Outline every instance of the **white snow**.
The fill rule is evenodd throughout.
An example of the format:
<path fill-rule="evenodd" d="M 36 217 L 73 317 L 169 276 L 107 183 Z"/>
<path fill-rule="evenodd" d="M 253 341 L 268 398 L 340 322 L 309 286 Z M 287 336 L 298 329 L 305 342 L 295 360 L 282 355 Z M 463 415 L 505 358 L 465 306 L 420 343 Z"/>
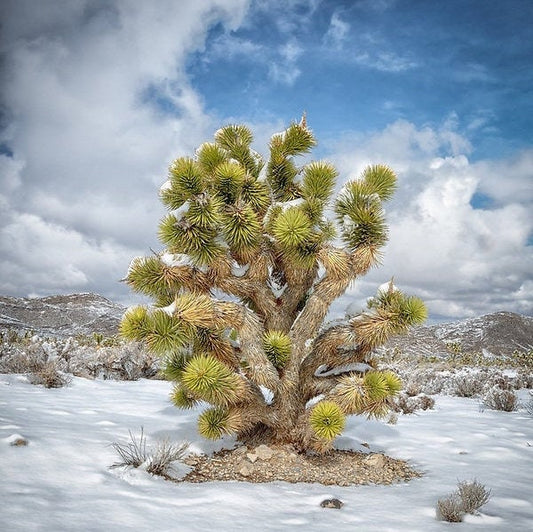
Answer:
<path fill-rule="evenodd" d="M 172 188 L 172 184 L 170 180 L 166 180 L 161 186 L 160 189 L 160 193 L 165 192 L 163 191 L 168 190 Z"/>
<path fill-rule="evenodd" d="M 167 252 L 160 254 L 160 259 L 166 266 L 171 267 L 182 267 L 186 266 L 190 267 L 194 267 L 194 264 L 189 256 L 185 254 L 174 254 Z"/>
<path fill-rule="evenodd" d="M 162 306 L 160 310 L 161 310 L 168 314 L 169 316 L 173 316 L 174 312 L 175 313 L 177 306 L 175 300 L 174 302 L 167 306 L 163 307 Z"/>
<path fill-rule="evenodd" d="M 354 371 L 363 373 L 374 368 L 366 363 L 351 363 L 347 364 L 336 366 L 329 370 L 327 365 L 321 365 L 315 370 L 314 376 L 319 377 L 325 377 L 333 375 L 339 375 L 343 373 L 347 373 L 351 371 Z"/>
<path fill-rule="evenodd" d="M 241 265 L 239 264 L 235 261 L 234 260 L 232 266 L 231 271 L 232 275 L 236 276 L 237 277 L 243 277 L 247 272 L 250 266 L 249 264 Z"/>
<path fill-rule="evenodd" d="M 169 214 L 173 215 L 178 220 L 179 220 L 186 214 L 189 209 L 190 205 L 190 203 L 187 199 L 180 207 L 169 212 Z"/>
<path fill-rule="evenodd" d="M 283 295 L 288 286 L 287 283 L 280 285 L 274 280 L 270 279 L 268 283 L 271 290 L 275 298 L 281 298 Z"/>
<path fill-rule="evenodd" d="M 393 457 L 407 459 L 424 476 L 406 483 L 344 487 L 276 482 L 261 485 L 245 482 L 175 483 L 151 476 L 144 470 L 108 469 L 118 458 L 110 443 L 129 441 L 128 431 L 138 435 L 142 425 L 149 445 L 167 437 L 173 442 L 190 441 L 193 452 L 209 452 L 234 443 L 232 439 L 211 443 L 196 434 L 197 410 L 181 411 L 169 404 L 170 382 L 142 380 L 133 382 L 74 379 L 69 388 L 47 389 L 31 385 L 22 375 L 0 375 L 0 501 L 0 529 L 12 531 L 205 531 L 281 531 L 290 530 L 351 532 L 355 530 L 374 531 L 424 532 L 452 530 L 490 532 L 531 530 L 533 519 L 531 467 L 533 452 L 533 421 L 525 411 L 507 413 L 480 409 L 477 400 L 437 395 L 435 409 L 408 416 L 400 416 L 396 426 L 352 416 L 348 421 L 344 435 L 337 439 L 337 447 L 364 450 L 360 443 L 366 442 L 371 452 L 382 451 Z M 459 480 L 475 479 L 493 491 L 480 516 L 467 516 L 464 523 L 454 525 L 435 520 L 435 502 L 453 492 Z M 320 501 L 335 496 L 345 503 L 341 510 L 320 508 Z M 28 446 L 13 446 L 8 443 L 14 434 L 28 440 Z"/>
<path fill-rule="evenodd" d="M 378 287 L 377 292 L 378 295 L 385 294 L 389 293 L 389 291 L 395 292 L 399 289 L 393 284 L 392 280 L 382 284 Z"/>

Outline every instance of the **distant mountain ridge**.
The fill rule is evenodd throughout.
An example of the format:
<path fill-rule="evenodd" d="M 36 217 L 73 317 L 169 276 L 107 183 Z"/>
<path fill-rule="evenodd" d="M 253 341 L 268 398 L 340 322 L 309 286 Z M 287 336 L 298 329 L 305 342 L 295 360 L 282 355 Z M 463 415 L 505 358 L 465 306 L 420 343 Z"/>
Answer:
<path fill-rule="evenodd" d="M 0 329 L 13 329 L 21 332 L 32 331 L 41 336 L 63 337 L 98 333 L 108 336 L 117 334 L 120 320 L 126 308 L 92 292 L 67 295 L 58 295 L 39 298 L 20 298 L 0 296 Z M 533 317 L 507 312 L 497 312 L 485 316 L 448 323 L 414 328 L 406 336 L 396 337 L 389 341 L 385 348 L 399 348 L 402 352 L 439 355 L 449 352 L 448 344 L 455 343 L 465 352 L 480 352 L 484 350 L 493 354 L 511 354 L 515 349 L 524 350 L 533 348 Z"/>
<path fill-rule="evenodd" d="M 119 322 L 126 308 L 121 305 L 114 303 L 100 295 L 89 293 L 80 293 L 67 295 L 57 295 L 40 298 L 20 298 L 0 296 L 0 329 L 13 329 L 20 332 L 32 331 L 42 336 L 62 337 L 100 333 L 106 336 L 117 335 Z"/>
<path fill-rule="evenodd" d="M 502 311 L 479 317 L 453 322 L 413 328 L 407 335 L 393 338 L 387 343 L 386 348 L 397 348 L 402 351 L 412 354 L 433 355 L 445 354 L 450 352 L 450 344 L 455 344 L 463 353 L 474 352 L 484 352 L 496 355 L 507 355 L 512 354 L 514 350 L 525 351 L 533 348 L 533 317 Z"/>

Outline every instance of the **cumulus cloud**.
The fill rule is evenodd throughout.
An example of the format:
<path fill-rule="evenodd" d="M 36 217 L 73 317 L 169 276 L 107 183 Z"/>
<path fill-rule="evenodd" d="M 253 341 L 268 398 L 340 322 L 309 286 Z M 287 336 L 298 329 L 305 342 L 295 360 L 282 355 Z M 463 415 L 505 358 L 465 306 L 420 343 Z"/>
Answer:
<path fill-rule="evenodd" d="M 21 295 L 99 288 L 125 294 L 110 285 L 122 276 L 133 253 L 139 251 L 137 242 L 155 246 L 155 228 L 162 213 L 157 197 L 157 185 L 166 180 L 166 167 L 174 157 L 190 152 L 215 128 L 184 73 L 184 62 L 189 52 L 202 48 L 208 28 L 218 22 L 233 30 L 240 24 L 248 6 L 246 1 L 165 1 L 156 3 L 121 0 L 94 3 L 88 0 L 45 2 L 21 0 L 2 2 L 2 31 L 0 43 L 3 60 L 1 95 L 4 113 L 0 143 L 8 148 L 0 155 L 2 224 L 0 292 Z M 98 284 L 105 278 L 114 279 L 108 283 Z"/>
<path fill-rule="evenodd" d="M 356 177 L 367 164 L 379 162 L 389 165 L 398 172 L 399 188 L 396 198 L 386 207 L 390 228 L 390 239 L 385 249 L 382 267 L 373 271 L 342 298 L 336 309 L 337 316 L 348 303 L 364 308 L 365 300 L 380 283 L 394 276 L 398 286 L 424 297 L 433 317 L 464 318 L 504 309 L 529 314 L 533 312 L 532 299 L 533 246 L 527 244 L 533 231 L 531 181 L 533 166 L 532 152 L 528 151 L 506 160 L 470 162 L 468 158 L 469 142 L 453 129 L 455 121 L 447 120 L 441 128 L 417 127 L 407 121 L 398 121 L 383 130 L 365 138 L 358 136 L 345 140 L 345 145 L 332 155 L 346 177 Z M 478 190 L 491 195 L 498 202 L 489 209 L 476 208 L 473 199 Z"/>

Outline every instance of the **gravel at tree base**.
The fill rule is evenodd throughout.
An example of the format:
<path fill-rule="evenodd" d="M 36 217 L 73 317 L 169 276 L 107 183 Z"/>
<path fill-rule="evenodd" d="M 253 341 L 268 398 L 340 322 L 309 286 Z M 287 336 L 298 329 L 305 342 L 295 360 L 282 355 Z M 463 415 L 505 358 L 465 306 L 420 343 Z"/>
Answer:
<path fill-rule="evenodd" d="M 290 448 L 262 446 L 252 449 L 242 446 L 230 450 L 222 450 L 210 455 L 191 456 L 184 461 L 194 469 L 182 479 L 187 482 L 198 483 L 212 481 L 241 481 L 259 483 L 278 481 L 313 483 L 344 486 L 359 484 L 391 484 L 396 482 L 405 481 L 421 476 L 404 461 L 391 458 L 380 453 L 367 453 L 344 450 L 333 450 L 323 455 L 313 454 L 297 454 Z"/>

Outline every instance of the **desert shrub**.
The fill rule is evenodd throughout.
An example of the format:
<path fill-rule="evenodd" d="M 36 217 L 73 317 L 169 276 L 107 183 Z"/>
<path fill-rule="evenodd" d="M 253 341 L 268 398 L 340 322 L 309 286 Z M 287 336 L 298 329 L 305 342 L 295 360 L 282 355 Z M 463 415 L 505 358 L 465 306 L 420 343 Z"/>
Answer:
<path fill-rule="evenodd" d="M 513 390 L 499 388 L 498 386 L 494 386 L 483 396 L 483 402 L 484 406 L 490 409 L 508 412 L 511 412 L 517 410 L 518 404 L 518 398 L 516 394 Z"/>
<path fill-rule="evenodd" d="M 529 370 L 524 369 L 520 369 L 517 373 L 516 378 L 517 384 L 516 388 L 525 388 L 529 389 L 533 388 L 533 372 Z"/>
<path fill-rule="evenodd" d="M 45 386 L 47 388 L 59 388 L 70 384 L 72 379 L 71 376 L 65 374 L 59 371 L 55 362 L 53 361 L 47 361 L 38 369 L 30 373 L 29 380 L 32 384 Z"/>
<path fill-rule="evenodd" d="M 474 479 L 473 481 L 469 482 L 462 481 L 458 483 L 458 491 L 464 512 L 472 514 L 476 512 L 480 507 L 487 503 L 491 495 L 491 490 L 486 489 L 486 487 Z"/>
<path fill-rule="evenodd" d="M 170 476 L 172 463 L 176 461 L 182 461 L 186 456 L 189 445 L 188 443 L 184 442 L 180 444 L 175 444 L 166 439 L 157 443 L 155 448 L 151 453 L 148 460 L 147 471 L 153 475 L 166 476 Z"/>
<path fill-rule="evenodd" d="M 433 368 L 424 368 L 413 371 L 409 369 L 403 370 L 397 368 L 391 367 L 390 368 L 398 373 L 404 383 L 404 389 L 408 395 L 415 396 L 424 393 L 430 395 L 441 393 L 449 376 L 449 372 L 446 372 L 443 376 L 442 372 Z"/>
<path fill-rule="evenodd" d="M 490 498 L 492 492 L 475 479 L 469 482 L 463 481 L 458 482 L 458 489 L 445 498 L 437 500 L 437 519 L 444 520 L 450 522 L 461 522 L 466 513 L 475 514 Z"/>
<path fill-rule="evenodd" d="M 392 400 L 392 408 L 395 412 L 399 412 L 403 414 L 411 414 L 418 410 L 425 410 L 433 408 L 435 402 L 433 398 L 425 394 L 419 394 L 415 396 L 409 396 L 407 392 L 402 391 Z"/>
<path fill-rule="evenodd" d="M 455 492 L 445 498 L 437 500 L 437 519 L 456 523 L 462 521 L 465 513 L 463 509 L 461 499 L 458 493 Z"/>
<path fill-rule="evenodd" d="M 133 467 L 135 468 L 144 467 L 149 474 L 171 478 L 171 469 L 173 462 L 180 461 L 186 456 L 189 445 L 186 441 L 179 444 L 173 444 L 168 439 L 160 441 L 152 448 L 147 449 L 146 440 L 142 426 L 140 434 L 138 438 L 129 430 L 130 441 L 127 443 L 121 443 L 113 442 L 112 446 L 119 456 L 120 460 L 112 465 L 111 468 L 122 467 Z"/>
<path fill-rule="evenodd" d="M 413 397 L 418 395 L 423 392 L 422 391 L 419 383 L 415 381 L 410 381 L 405 385 L 404 390 L 405 392 L 409 397 Z"/>
<path fill-rule="evenodd" d="M 28 374 L 29 382 L 38 385 L 42 385 L 48 388 L 58 388 L 67 385 L 71 382 L 71 377 L 63 373 L 56 358 L 52 358 L 54 355 L 53 345 L 48 342 L 39 342 L 35 337 L 29 338 L 17 337 L 18 341 L 10 343 L 3 343 L 0 355 L 0 373 L 23 373 Z"/>
<path fill-rule="evenodd" d="M 138 440 L 133 433 L 129 430 L 130 441 L 124 444 L 115 442 L 110 444 L 120 457 L 120 461 L 113 464 L 111 468 L 127 466 L 136 468 L 145 463 L 147 458 L 146 441 L 143 428 L 141 426 L 141 432 Z"/>
<path fill-rule="evenodd" d="M 482 373 L 476 372 L 478 373 L 456 374 L 453 378 L 453 395 L 461 397 L 473 397 L 478 395 L 482 392 L 484 385 L 484 379 Z"/>
<path fill-rule="evenodd" d="M 496 387 L 500 389 L 509 391 L 515 388 L 513 381 L 509 376 L 504 374 L 500 371 L 490 373 L 487 378 L 487 382 L 485 386 L 486 392 L 492 388 Z"/>
<path fill-rule="evenodd" d="M 41 346 L 37 344 L 20 345 L 13 342 L 13 344 L 3 345 L 0 360 L 0 372 L 5 373 L 32 373 L 40 370 L 48 360 L 48 356 Z"/>

